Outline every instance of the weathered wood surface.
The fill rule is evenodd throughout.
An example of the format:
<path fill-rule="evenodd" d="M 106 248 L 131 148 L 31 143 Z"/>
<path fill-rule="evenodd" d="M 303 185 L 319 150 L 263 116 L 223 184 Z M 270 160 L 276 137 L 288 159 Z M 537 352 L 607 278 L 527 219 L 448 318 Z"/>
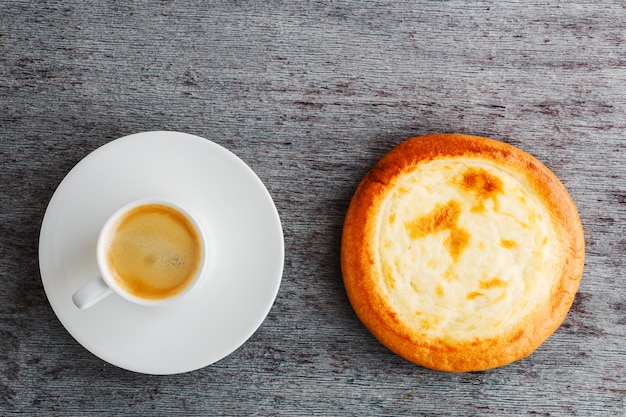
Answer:
<path fill-rule="evenodd" d="M 3 1 L 0 6 L 0 415 L 215 415 L 522 416 L 626 416 L 626 3 L 619 1 L 494 2 L 444 1 L 345 1 L 305 2 L 225 1 L 203 2 L 53 2 Z M 103 362 L 76 343 L 57 320 L 45 297 L 38 269 L 37 248 L 39 229 L 47 203 L 64 175 L 89 152 L 114 139 L 135 132 L 159 129 L 178 130 L 206 137 L 234 151 L 256 171 L 275 199 L 285 229 L 286 257 L 283 282 L 274 307 L 257 333 L 235 353 L 212 366 L 187 374 L 159 377 L 130 373 Z M 587 258 L 583 281 L 571 312 L 558 332 L 526 360 L 489 372 L 458 374 L 433 372 L 405 362 L 377 343 L 357 320 L 345 296 L 339 265 L 341 223 L 352 193 L 365 171 L 393 146 L 411 136 L 430 132 L 459 132 L 498 138 L 534 154 L 560 177 L 577 203 L 585 229 Z"/>

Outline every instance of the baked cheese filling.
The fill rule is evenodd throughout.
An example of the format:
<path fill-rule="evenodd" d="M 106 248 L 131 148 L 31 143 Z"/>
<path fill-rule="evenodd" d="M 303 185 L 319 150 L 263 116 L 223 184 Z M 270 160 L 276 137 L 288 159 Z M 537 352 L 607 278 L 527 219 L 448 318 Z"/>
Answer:
<path fill-rule="evenodd" d="M 534 194 L 523 176 L 505 170 L 490 161 L 477 158 L 457 158 L 428 162 L 397 178 L 385 198 L 377 219 L 378 237 L 375 241 L 374 253 L 378 253 L 378 285 L 383 295 L 400 320 L 422 334 L 461 341 L 495 335 L 515 325 L 540 302 L 548 298 L 554 281 L 558 278 L 560 246 L 547 208 Z"/>

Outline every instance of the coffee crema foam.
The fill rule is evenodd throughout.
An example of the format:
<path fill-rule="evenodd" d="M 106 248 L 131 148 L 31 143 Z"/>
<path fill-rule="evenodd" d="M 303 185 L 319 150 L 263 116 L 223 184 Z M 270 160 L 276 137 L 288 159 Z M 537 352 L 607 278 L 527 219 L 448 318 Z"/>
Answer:
<path fill-rule="evenodd" d="M 113 230 L 106 258 L 107 266 L 116 282 L 127 292 L 139 298 L 155 300 L 169 298 L 183 292 L 194 279 L 202 262 L 202 239 L 194 225 L 187 216 L 174 208 L 164 204 L 152 203 L 132 208 L 120 218 Z"/>

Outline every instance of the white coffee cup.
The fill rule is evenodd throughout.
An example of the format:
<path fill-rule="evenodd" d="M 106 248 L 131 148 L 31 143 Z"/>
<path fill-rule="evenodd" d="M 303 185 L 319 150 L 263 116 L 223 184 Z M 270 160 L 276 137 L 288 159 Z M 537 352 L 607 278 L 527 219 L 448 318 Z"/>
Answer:
<path fill-rule="evenodd" d="M 82 309 L 90 307 L 113 293 L 135 304 L 146 306 L 158 306 L 180 298 L 192 291 L 203 277 L 207 262 L 207 242 L 202 228 L 194 216 L 180 205 L 164 199 L 152 198 L 138 200 L 122 207 L 109 218 L 101 229 L 98 239 L 96 256 L 100 277 L 89 282 L 73 294 L 72 299 L 75 305 Z"/>

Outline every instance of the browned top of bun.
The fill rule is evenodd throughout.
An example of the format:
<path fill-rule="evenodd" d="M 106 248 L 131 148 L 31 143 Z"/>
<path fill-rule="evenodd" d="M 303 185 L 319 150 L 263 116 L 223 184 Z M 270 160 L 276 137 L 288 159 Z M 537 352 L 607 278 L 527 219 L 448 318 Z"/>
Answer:
<path fill-rule="evenodd" d="M 584 243 L 582 226 L 574 203 L 557 177 L 537 159 L 515 147 L 492 139 L 456 134 L 434 134 L 409 139 L 388 152 L 366 175 L 356 190 L 346 216 L 342 237 L 341 264 L 347 294 L 357 315 L 377 339 L 395 353 L 423 367 L 447 371 L 477 371 L 501 366 L 529 355 L 557 329 L 571 306 L 581 278 L 584 261 Z"/>

